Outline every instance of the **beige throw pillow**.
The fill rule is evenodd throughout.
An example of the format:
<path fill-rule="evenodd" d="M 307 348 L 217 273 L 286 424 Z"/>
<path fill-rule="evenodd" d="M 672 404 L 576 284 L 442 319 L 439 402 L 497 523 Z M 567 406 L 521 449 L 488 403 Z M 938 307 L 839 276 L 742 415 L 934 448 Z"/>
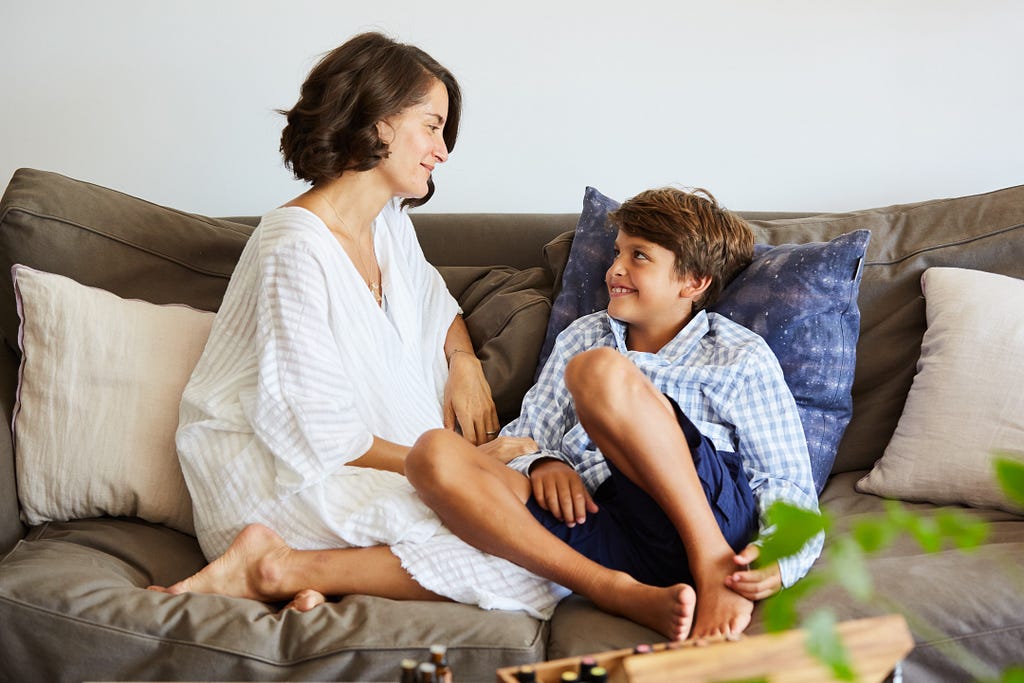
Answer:
<path fill-rule="evenodd" d="M 1024 280 L 980 271 L 940 267 L 927 268 L 921 280 L 925 298 L 927 325 L 917 372 L 896 430 L 884 453 L 867 476 L 858 481 L 857 490 L 903 500 L 997 508 L 1019 513 L 1023 511 L 1003 494 L 996 480 L 991 458 L 996 449 L 1024 452 Z"/>
<path fill-rule="evenodd" d="M 18 492 L 25 521 L 29 524 L 101 516 L 135 516 L 194 535 L 191 502 L 180 470 L 174 440 L 182 391 L 203 349 L 215 315 L 180 305 L 160 306 L 137 300 L 126 300 L 104 290 L 83 286 L 68 278 L 17 265 L 12 268 L 21 323 L 19 339 L 22 355 L 18 395 L 13 421 L 16 455 Z"/>

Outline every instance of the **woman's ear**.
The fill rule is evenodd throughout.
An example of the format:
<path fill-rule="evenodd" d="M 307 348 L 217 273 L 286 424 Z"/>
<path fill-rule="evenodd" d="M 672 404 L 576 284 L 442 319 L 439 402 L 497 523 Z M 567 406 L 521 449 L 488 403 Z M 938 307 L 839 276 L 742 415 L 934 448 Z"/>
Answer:
<path fill-rule="evenodd" d="M 376 127 L 379 140 L 385 145 L 390 145 L 394 139 L 395 133 L 394 129 L 389 122 L 382 120 L 377 122 Z"/>

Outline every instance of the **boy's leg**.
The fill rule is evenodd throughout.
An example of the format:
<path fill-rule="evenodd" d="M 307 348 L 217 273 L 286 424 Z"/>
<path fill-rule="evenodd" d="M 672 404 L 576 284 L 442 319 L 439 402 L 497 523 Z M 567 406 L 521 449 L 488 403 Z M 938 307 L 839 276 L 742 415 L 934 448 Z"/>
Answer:
<path fill-rule="evenodd" d="M 594 349 L 575 356 L 566 368 L 566 384 L 573 396 L 578 417 L 591 438 L 608 460 L 655 501 L 675 527 L 684 546 L 697 593 L 697 612 L 692 634 L 697 637 L 740 632 L 749 624 L 753 603 L 725 587 L 725 579 L 735 568 L 733 557 L 735 553 L 723 535 L 709 503 L 697 473 L 687 440 L 680 427 L 671 404 L 631 362 L 613 349 Z"/>
<path fill-rule="evenodd" d="M 420 586 L 401 566 L 399 559 L 386 547 L 351 548 L 327 550 L 294 550 L 277 534 L 263 525 L 254 524 L 245 528 L 222 555 L 196 574 L 167 588 L 150 587 L 155 590 L 176 594 L 188 592 L 208 593 L 270 601 L 296 598 L 294 606 L 299 609 L 310 608 L 323 601 L 300 595 L 303 591 L 311 590 L 323 595 L 365 594 L 394 599 L 437 600 L 445 599 Z"/>
<path fill-rule="evenodd" d="M 652 628 L 673 641 L 684 638 L 689 634 L 694 608 L 694 591 L 684 583 L 662 588 L 641 584 L 626 573 L 606 568 L 587 558 L 553 535 L 536 520 L 525 505 L 532 491 L 529 480 L 450 431 L 434 430 L 420 437 L 406 457 L 406 475 L 424 500 L 456 535 L 481 550 L 506 559 L 589 598 L 599 607 Z"/>

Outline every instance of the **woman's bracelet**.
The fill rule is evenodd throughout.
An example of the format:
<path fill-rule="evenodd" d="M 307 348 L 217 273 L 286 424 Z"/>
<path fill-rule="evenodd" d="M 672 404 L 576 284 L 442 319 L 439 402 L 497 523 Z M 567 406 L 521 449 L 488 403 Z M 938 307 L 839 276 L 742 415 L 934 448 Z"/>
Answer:
<path fill-rule="evenodd" d="M 451 351 L 446 357 L 446 363 L 450 368 L 452 358 L 459 353 L 464 353 L 476 356 L 471 352 L 460 348 L 456 348 Z"/>

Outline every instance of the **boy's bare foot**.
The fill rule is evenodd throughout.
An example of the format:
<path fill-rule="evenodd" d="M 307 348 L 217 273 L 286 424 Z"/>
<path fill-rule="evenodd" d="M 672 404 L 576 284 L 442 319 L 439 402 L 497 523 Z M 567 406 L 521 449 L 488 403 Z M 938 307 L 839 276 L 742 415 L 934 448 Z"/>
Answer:
<path fill-rule="evenodd" d="M 693 628 L 693 638 L 702 638 L 720 636 L 738 636 L 749 626 L 754 603 L 750 600 L 722 585 L 711 585 L 704 589 L 698 583 L 696 617 Z"/>
<path fill-rule="evenodd" d="M 657 587 L 639 583 L 624 574 L 626 578 L 618 589 L 601 595 L 595 602 L 601 608 L 612 613 L 620 615 L 658 632 L 671 641 L 680 641 L 686 639 L 690 632 L 696 603 L 696 595 L 692 587 L 683 583 L 667 587 Z"/>
<path fill-rule="evenodd" d="M 283 565 L 292 550 L 277 533 L 260 524 L 252 524 L 242 530 L 222 556 L 212 562 L 196 574 L 166 588 L 151 585 L 151 590 L 173 594 L 190 592 L 214 594 L 268 601 L 281 600 L 299 596 L 293 591 L 289 593 L 282 583 Z M 309 609 L 316 606 L 317 602 L 311 603 L 308 595 L 300 601 L 302 605 L 310 604 Z"/>

